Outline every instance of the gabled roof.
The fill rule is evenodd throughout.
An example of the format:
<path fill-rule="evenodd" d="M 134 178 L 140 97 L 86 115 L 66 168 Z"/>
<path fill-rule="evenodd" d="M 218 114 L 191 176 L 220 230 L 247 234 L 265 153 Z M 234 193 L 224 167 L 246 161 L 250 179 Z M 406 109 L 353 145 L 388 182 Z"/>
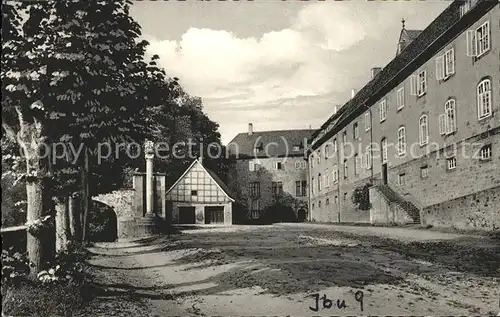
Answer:
<path fill-rule="evenodd" d="M 232 197 L 231 191 L 230 190 L 224 182 L 218 177 L 216 173 L 211 170 L 207 168 L 197 159 L 195 159 L 185 171 L 169 189 L 167 190 L 166 195 L 178 184 L 193 167 L 197 164 L 202 167 L 203 170 L 207 173 L 217 186 L 229 199 L 230 200 L 234 202 L 235 201 Z"/>
<path fill-rule="evenodd" d="M 304 139 L 310 140 L 311 135 L 316 130 L 310 129 L 303 129 L 299 130 L 289 130 L 263 131 L 253 132 L 251 136 L 246 133 L 240 133 L 226 146 L 229 153 L 241 159 L 253 157 L 261 157 L 259 158 L 270 157 L 301 156 L 304 155 Z M 300 150 L 294 151 L 294 146 L 300 146 Z M 256 147 L 260 150 L 257 152 L 253 152 Z"/>
<path fill-rule="evenodd" d="M 497 4 L 495 1 L 485 0 L 479 0 L 477 4 L 464 17 L 460 18 L 459 7 L 463 2 L 459 0 L 455 0 L 433 21 L 399 54 L 386 65 L 374 79 L 369 82 L 335 114 L 324 123 L 321 127 L 326 127 L 335 118 L 339 119 L 337 125 L 329 132 L 325 134 L 312 146 L 312 150 L 316 149 L 325 140 L 342 129 L 358 115 L 364 112 L 370 106 L 406 78 L 444 45 L 455 36 L 471 25 Z M 325 129 L 321 128 L 314 132 L 312 139 L 316 138 Z"/>

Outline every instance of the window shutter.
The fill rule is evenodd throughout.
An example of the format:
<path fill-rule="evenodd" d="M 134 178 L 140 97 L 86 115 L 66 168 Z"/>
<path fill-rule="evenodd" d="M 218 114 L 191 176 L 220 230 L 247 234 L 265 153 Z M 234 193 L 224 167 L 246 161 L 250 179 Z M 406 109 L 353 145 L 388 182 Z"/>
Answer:
<path fill-rule="evenodd" d="M 469 30 L 466 32 L 467 50 L 467 56 L 472 57 L 477 56 L 477 50 L 476 35 L 476 31 L 474 30 Z"/>
<path fill-rule="evenodd" d="M 439 131 L 440 135 L 442 135 L 446 134 L 446 128 L 445 124 L 446 118 L 446 114 L 440 114 L 439 117 Z"/>
<path fill-rule="evenodd" d="M 443 55 L 436 57 L 436 78 L 437 80 L 441 80 L 444 79 L 445 75 L 444 73 L 446 72 L 444 70 L 445 66 L 444 59 L 444 55 Z"/>
<path fill-rule="evenodd" d="M 450 133 L 455 132 L 456 130 L 456 109 L 454 105 L 453 107 L 449 109 L 447 116 L 447 132 Z"/>
<path fill-rule="evenodd" d="M 447 61 L 447 64 L 446 64 L 448 68 L 446 73 L 449 74 L 454 74 L 455 72 L 455 60 L 454 51 L 453 47 L 450 51 L 449 57 L 449 61 Z"/>
<path fill-rule="evenodd" d="M 414 96 L 418 95 L 417 94 L 417 80 L 416 75 L 411 75 L 410 78 L 410 94 Z"/>

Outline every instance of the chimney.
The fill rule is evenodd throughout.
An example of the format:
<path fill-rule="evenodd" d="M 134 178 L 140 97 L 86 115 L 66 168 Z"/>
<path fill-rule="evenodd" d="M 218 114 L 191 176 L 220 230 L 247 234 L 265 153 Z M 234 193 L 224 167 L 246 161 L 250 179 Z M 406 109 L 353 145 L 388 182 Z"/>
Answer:
<path fill-rule="evenodd" d="M 336 114 L 338 109 L 337 110 L 337 105 L 334 106 L 333 114 Z"/>
<path fill-rule="evenodd" d="M 375 67 L 371 69 L 371 79 L 374 79 L 382 69 L 381 67 Z"/>
<path fill-rule="evenodd" d="M 248 134 L 250 137 L 253 133 L 253 125 L 254 124 L 250 123 L 248 125 Z"/>
<path fill-rule="evenodd" d="M 355 94 L 356 96 L 356 91 L 357 90 L 353 89 L 351 91 L 351 99 L 354 98 Z"/>

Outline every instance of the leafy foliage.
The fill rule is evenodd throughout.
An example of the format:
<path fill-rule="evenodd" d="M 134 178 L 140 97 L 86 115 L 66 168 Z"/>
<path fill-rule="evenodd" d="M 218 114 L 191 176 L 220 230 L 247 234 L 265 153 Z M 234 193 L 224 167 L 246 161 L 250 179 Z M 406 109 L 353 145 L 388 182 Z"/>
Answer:
<path fill-rule="evenodd" d="M 356 188 L 355 189 L 352 196 L 352 202 L 357 205 L 360 210 L 368 210 L 371 208 L 371 204 L 369 198 L 369 189 L 371 185 L 371 184 L 367 183 L 363 185 Z"/>
<path fill-rule="evenodd" d="M 15 252 L 12 247 L 7 250 L 2 250 L 1 260 L 2 264 L 2 285 L 9 286 L 19 285 L 22 280 L 29 274 L 30 268 L 29 261 L 25 253 Z"/>

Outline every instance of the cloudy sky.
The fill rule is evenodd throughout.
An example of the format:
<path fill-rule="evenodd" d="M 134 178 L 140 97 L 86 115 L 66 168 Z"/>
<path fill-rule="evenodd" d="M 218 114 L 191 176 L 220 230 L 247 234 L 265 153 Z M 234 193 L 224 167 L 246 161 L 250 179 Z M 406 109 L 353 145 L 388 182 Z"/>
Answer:
<path fill-rule="evenodd" d="M 352 89 L 359 89 L 369 80 L 371 67 L 384 66 L 395 56 L 397 42 L 401 28 L 401 18 L 406 19 L 406 29 L 423 29 L 451 2 L 442 0 L 410 1 L 327 1 L 323 2 L 291 1 L 193 1 L 135 1 L 130 12 L 143 28 L 143 36 L 151 43 L 148 54 L 159 54 L 161 64 L 169 75 L 179 77 L 183 86 L 189 93 L 203 98 L 205 110 L 211 119 L 219 123 L 223 142 L 228 143 L 237 133 L 246 131 L 248 123 L 253 122 L 255 131 L 301 128 L 318 128 L 332 113 L 334 106 L 344 104 L 350 96 Z"/>

